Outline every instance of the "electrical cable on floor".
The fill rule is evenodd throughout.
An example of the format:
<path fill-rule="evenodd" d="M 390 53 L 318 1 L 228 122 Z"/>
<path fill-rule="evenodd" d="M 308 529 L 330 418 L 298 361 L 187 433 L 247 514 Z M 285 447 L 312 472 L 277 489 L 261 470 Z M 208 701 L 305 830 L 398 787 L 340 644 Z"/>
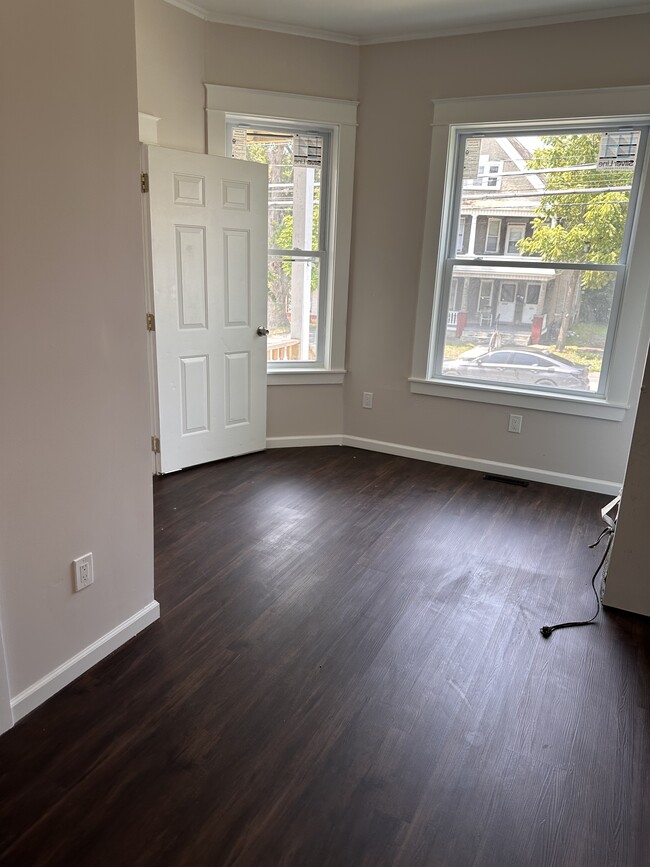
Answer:
<path fill-rule="evenodd" d="M 600 597 L 595 586 L 595 581 L 605 562 L 613 540 L 615 526 L 613 525 L 605 528 L 600 534 L 596 542 L 589 546 L 589 548 L 594 548 L 598 546 L 601 541 L 605 536 L 609 536 L 604 554 L 591 580 L 592 589 L 596 598 L 597 606 L 595 614 L 590 619 L 582 621 L 567 622 L 556 624 L 551 626 L 547 625 L 541 627 L 540 632 L 544 638 L 548 638 L 554 631 L 558 629 L 588 625 L 594 622 L 600 611 Z"/>

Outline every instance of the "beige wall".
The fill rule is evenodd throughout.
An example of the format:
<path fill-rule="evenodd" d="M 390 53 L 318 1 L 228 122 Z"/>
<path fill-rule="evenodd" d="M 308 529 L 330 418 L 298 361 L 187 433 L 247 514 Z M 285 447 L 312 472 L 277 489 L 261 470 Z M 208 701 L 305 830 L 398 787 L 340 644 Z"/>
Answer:
<path fill-rule="evenodd" d="M 360 51 L 356 47 L 318 40 L 246 28 L 208 23 L 161 0 L 135 0 L 139 110 L 161 118 L 159 125 L 159 143 L 164 146 L 205 152 L 205 83 L 346 99 L 357 99 Z"/>
<path fill-rule="evenodd" d="M 353 100 L 357 98 L 359 70 L 359 49 L 353 46 L 245 28 L 207 23 L 160 0 L 135 0 L 137 41 L 139 109 L 159 117 L 159 144 L 166 146 L 205 152 L 204 82 L 280 92 L 299 92 L 310 95 Z M 268 389 L 267 435 L 277 437 L 341 432 L 343 405 L 343 386 L 274 386 Z"/>
<path fill-rule="evenodd" d="M 140 207 L 133 0 L 32 0 L 4 0 L 0 6 L 0 65 L 2 133 L 0 151 L 3 178 L 0 212 L 0 601 L 12 696 L 17 694 L 153 601 L 152 510 Z M 94 554 L 95 584 L 77 595 L 72 592 L 71 560 L 90 551 Z"/>
<path fill-rule="evenodd" d="M 216 24 L 207 24 L 205 69 L 208 82 L 217 84 L 333 98 L 353 100 L 357 98 L 359 71 L 359 51 L 356 47 L 327 41 L 253 29 Z"/>
<path fill-rule="evenodd" d="M 267 435 L 271 437 L 333 435 L 340 435 L 343 428 L 343 420 L 342 385 L 294 385 L 292 386 L 273 386 L 268 388 Z"/>
<path fill-rule="evenodd" d="M 641 394 L 625 480 L 624 492 L 615 540 L 608 572 L 605 599 L 606 604 L 650 616 L 650 556 L 648 546 L 648 530 L 650 522 L 650 355 L 647 361 L 643 387 Z"/>
<path fill-rule="evenodd" d="M 160 145 L 205 153 L 205 65 L 204 60 L 205 24 L 202 20 L 160 0 L 135 0 L 137 46 L 138 110 L 160 118 L 158 129 Z"/>
<path fill-rule="evenodd" d="M 613 482 L 622 482 L 633 423 L 632 412 L 624 422 L 596 421 L 565 415 L 524 411 L 524 427 L 520 437 L 506 433 L 508 407 L 410 394 L 407 381 L 410 371 L 428 169 L 433 98 L 600 87 L 650 83 L 647 48 L 650 32 L 650 16 L 645 15 L 565 25 L 362 47 L 361 53 L 353 247 L 344 428 L 346 434 Z M 361 391 L 375 392 L 374 409 L 370 412 L 361 408 Z"/>

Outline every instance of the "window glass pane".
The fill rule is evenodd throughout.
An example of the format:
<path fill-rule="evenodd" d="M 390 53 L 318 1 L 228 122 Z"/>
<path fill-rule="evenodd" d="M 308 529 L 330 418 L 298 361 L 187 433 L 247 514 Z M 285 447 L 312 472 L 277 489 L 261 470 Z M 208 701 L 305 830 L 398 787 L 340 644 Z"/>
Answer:
<path fill-rule="evenodd" d="M 479 237 L 484 237 L 484 252 L 489 253 L 499 253 L 499 248 L 501 224 L 501 219 L 481 219 L 476 221 L 479 229 Z"/>
<path fill-rule="evenodd" d="M 270 332 L 267 343 L 267 361 L 272 362 L 299 361 L 312 362 L 317 359 L 320 263 L 317 258 L 269 255 L 268 279 L 269 285 L 267 321 Z"/>
<path fill-rule="evenodd" d="M 466 242 L 462 254 L 471 257 L 487 254 L 523 255 L 540 260 L 573 263 L 614 264 L 620 262 L 634 170 L 633 162 L 640 135 L 638 130 L 541 135 L 496 135 L 464 140 L 477 143 L 478 159 L 467 159 L 463 176 L 459 216 L 465 223 Z M 496 226 L 499 218 L 509 223 L 504 249 L 500 249 Z"/>
<path fill-rule="evenodd" d="M 616 276 L 613 272 L 546 268 L 484 267 L 470 263 L 453 266 L 454 310 L 448 305 L 442 376 L 531 387 L 590 392 L 598 391 L 606 339 L 612 308 Z M 516 356 L 505 363 L 501 354 L 506 351 Z"/>
<path fill-rule="evenodd" d="M 528 283 L 526 290 L 525 303 L 538 305 L 541 289 L 541 283 Z"/>
<path fill-rule="evenodd" d="M 321 166 L 324 143 L 323 136 L 311 133 L 297 134 L 291 131 L 277 131 L 237 127 L 232 132 L 232 153 L 235 158 L 264 163 L 269 166 L 269 199 L 268 244 L 270 249 L 280 249 L 319 250 L 320 216 Z"/>
<path fill-rule="evenodd" d="M 493 285 L 493 280 L 481 280 L 479 286 L 478 310 L 482 310 L 491 311 L 492 307 Z M 459 286 L 462 286 L 464 291 L 466 280 L 457 280 Z"/>
<path fill-rule="evenodd" d="M 506 255 L 513 256 L 520 255 L 519 247 L 519 243 L 525 236 L 526 224 L 510 224 L 507 229 L 506 250 L 505 249 Z"/>

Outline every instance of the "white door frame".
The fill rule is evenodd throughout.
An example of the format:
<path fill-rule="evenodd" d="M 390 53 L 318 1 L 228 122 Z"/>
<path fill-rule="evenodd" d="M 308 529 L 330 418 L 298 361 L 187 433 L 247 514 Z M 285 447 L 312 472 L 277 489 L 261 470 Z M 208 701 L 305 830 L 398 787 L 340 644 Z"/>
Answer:
<path fill-rule="evenodd" d="M 8 672 L 4 647 L 1 617 L 0 615 L 0 734 L 13 727 L 14 722 L 9 685 Z"/>
<path fill-rule="evenodd" d="M 150 330 L 147 335 L 147 349 L 150 416 L 150 426 L 152 438 L 160 436 L 156 353 L 156 339 L 155 330 Z M 143 194 L 141 202 L 142 229 L 145 265 L 145 297 L 147 314 L 153 314 L 154 308 L 154 303 L 151 254 L 151 234 L 149 205 L 147 197 Z M 142 173 L 148 173 L 147 145 L 158 145 L 158 117 L 139 112 L 140 165 Z M 152 441 L 152 472 L 155 476 L 161 473 L 160 454 L 154 450 Z"/>

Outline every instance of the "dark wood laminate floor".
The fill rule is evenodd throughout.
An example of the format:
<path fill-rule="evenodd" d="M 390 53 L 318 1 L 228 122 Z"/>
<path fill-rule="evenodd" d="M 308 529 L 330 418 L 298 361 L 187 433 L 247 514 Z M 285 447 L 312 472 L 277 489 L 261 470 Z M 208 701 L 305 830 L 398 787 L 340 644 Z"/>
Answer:
<path fill-rule="evenodd" d="M 0 740 L 0 861 L 12 865 L 172 865 L 252 867 L 504 867 L 634 867 L 650 864 L 650 661 L 648 620 L 610 610 L 593 626 L 556 633 L 547 642 L 538 634 L 541 624 L 590 615 L 594 604 L 588 582 L 601 554 L 586 547 L 600 531 L 599 510 L 606 497 L 535 484 L 522 488 L 484 481 L 478 473 L 350 449 L 275 450 L 156 480 L 156 588 L 162 619 L 25 719 Z"/>

